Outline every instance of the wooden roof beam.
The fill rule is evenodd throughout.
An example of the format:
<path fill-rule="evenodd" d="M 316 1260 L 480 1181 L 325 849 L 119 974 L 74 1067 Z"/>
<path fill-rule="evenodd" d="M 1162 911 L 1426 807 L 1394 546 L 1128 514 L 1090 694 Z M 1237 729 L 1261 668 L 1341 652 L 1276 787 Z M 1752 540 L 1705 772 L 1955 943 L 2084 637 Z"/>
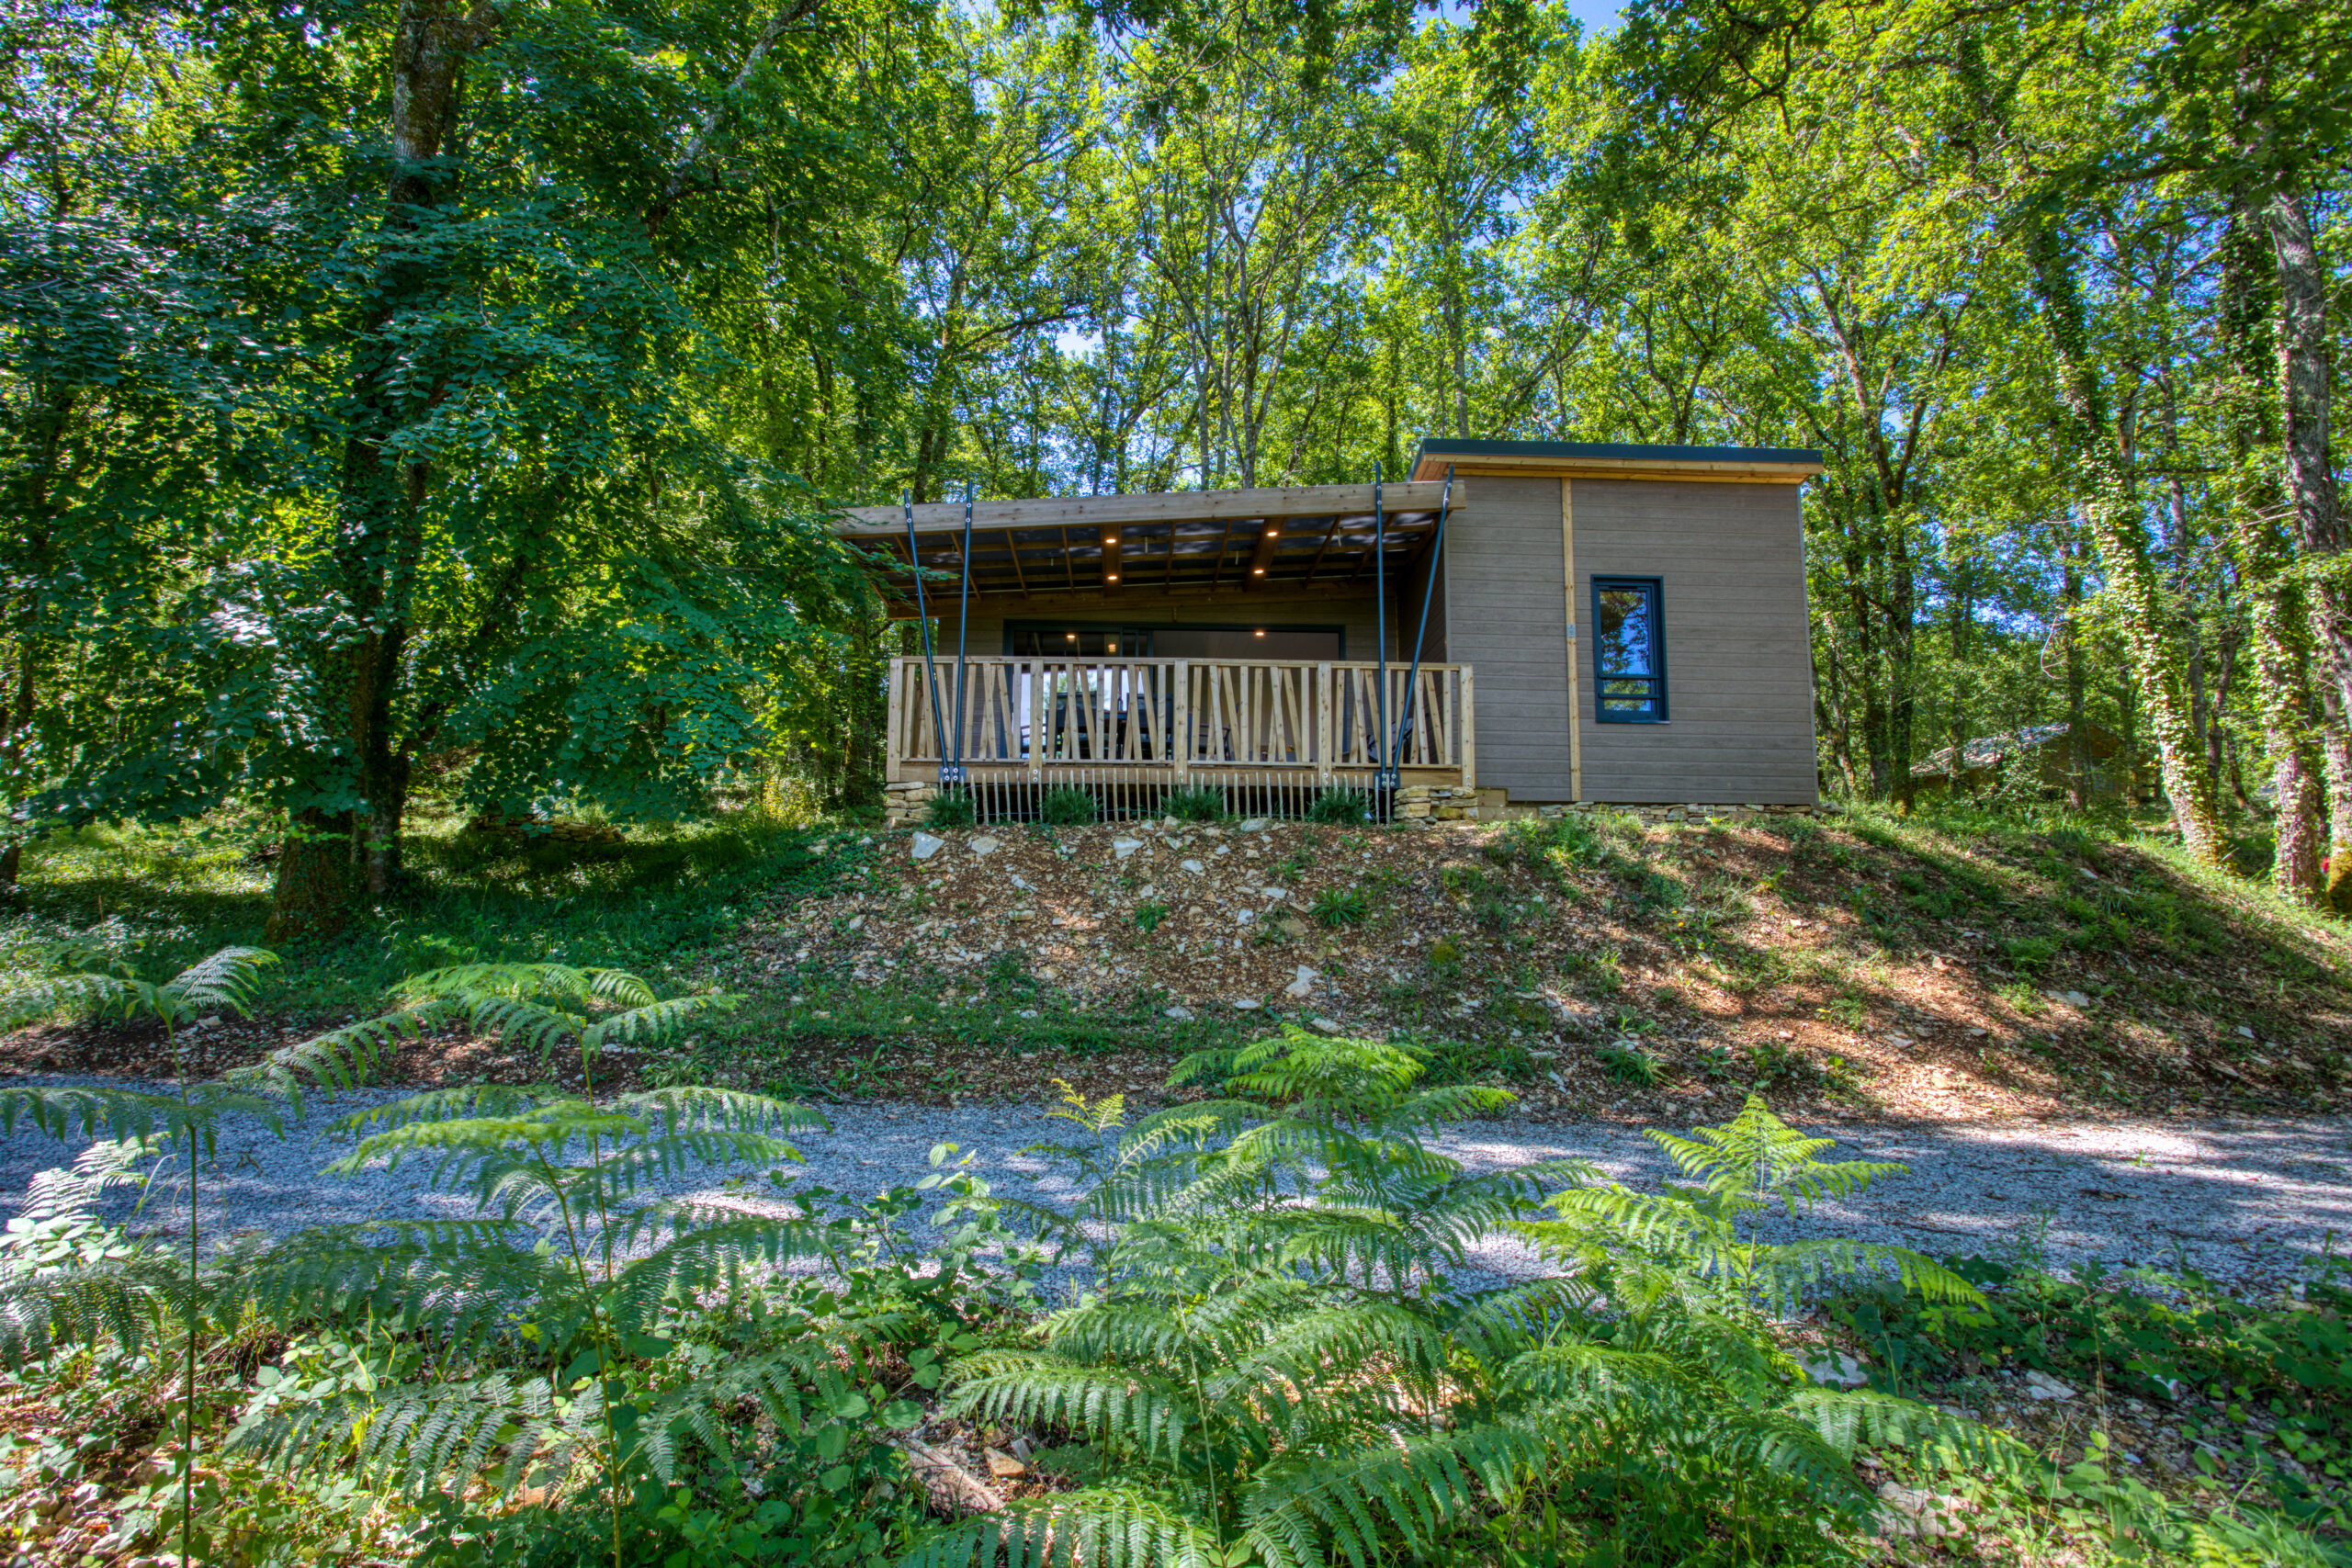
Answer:
<path fill-rule="evenodd" d="M 1068 527 L 1099 529 L 1103 525 L 1204 521 L 1216 522 L 1369 514 L 1374 502 L 1372 485 L 1279 486 L 1247 490 L 982 502 L 974 505 L 974 525 L 989 529 Z M 850 538 L 905 531 L 905 517 L 898 506 L 847 508 L 835 529 Z M 1442 481 L 1388 483 L 1383 491 L 1391 513 L 1434 511 L 1442 498 Z M 917 533 L 959 532 L 963 525 L 962 502 L 922 503 L 912 508 Z M 1465 504 L 1468 487 L 1458 479 L 1453 489 L 1456 506 Z"/>
<path fill-rule="evenodd" d="M 1273 558 L 1282 532 L 1282 519 L 1269 517 L 1262 525 L 1250 558 L 1248 573 L 1243 580 L 1245 589 L 1253 589 L 1262 585 Z"/>

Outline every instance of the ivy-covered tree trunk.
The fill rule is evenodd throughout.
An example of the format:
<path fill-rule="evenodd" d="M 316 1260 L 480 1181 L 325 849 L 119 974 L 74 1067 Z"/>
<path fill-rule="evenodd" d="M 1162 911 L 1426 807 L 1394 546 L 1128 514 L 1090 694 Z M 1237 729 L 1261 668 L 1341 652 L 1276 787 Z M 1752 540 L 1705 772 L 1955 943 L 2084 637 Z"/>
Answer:
<path fill-rule="evenodd" d="M 484 3 L 461 11 L 438 0 L 403 0 L 394 26 L 391 51 L 390 172 L 376 273 L 360 302 L 338 492 L 334 565 L 352 626 L 342 645 L 324 653 L 326 688 L 343 697 L 340 772 L 359 802 L 352 814 L 318 808 L 298 815 L 298 824 L 318 818 L 316 829 L 289 834 L 280 862 L 270 926 L 273 941 L 339 932 L 360 892 L 389 892 L 398 878 L 410 761 L 396 733 L 401 677 L 423 549 L 423 511 L 431 476 L 425 459 L 401 452 L 401 432 L 433 399 L 432 375 L 413 363 L 406 336 L 392 330 L 404 317 L 428 304 L 439 283 L 432 262 L 414 240 L 450 175 L 441 158 L 457 123 L 465 59 L 488 35 L 496 13 Z"/>
<path fill-rule="evenodd" d="M 17 888 L 22 865 L 23 829 L 17 819 L 18 804 L 30 790 L 29 766 L 44 647 L 51 637 L 47 577 L 56 520 L 52 494 L 75 398 L 72 389 L 36 380 L 28 399 L 28 417 L 23 422 L 24 449 L 17 455 L 18 481 L 10 487 L 17 538 L 0 557 L 18 580 L 10 615 L 10 662 L 0 695 L 0 896 Z"/>
<path fill-rule="evenodd" d="M 2275 257 L 2279 309 L 2277 353 L 2286 500 L 2297 536 L 2310 639 L 2320 677 L 2332 690 L 2332 700 L 2319 705 L 2326 750 L 2339 753 L 2352 750 L 2345 717 L 2352 709 L 2352 553 L 2348 553 L 2331 452 L 2331 338 L 2327 319 L 2326 277 L 2301 192 L 2290 178 L 2283 178 L 2264 205 L 2263 217 Z M 2352 910 L 2352 765 L 2330 770 L 2328 794 L 2333 835 L 2326 899 L 2337 910 Z"/>
<path fill-rule="evenodd" d="M 2295 578 L 2290 537 L 2279 527 L 2282 498 L 2272 455 L 2277 450 L 2278 423 L 2265 394 L 2270 333 L 2269 295 L 2256 250 L 2261 240 L 2244 200 L 2233 200 L 2223 239 L 2218 319 L 2225 373 L 2220 390 L 2232 467 L 2220 491 L 2229 508 L 2230 543 L 2247 594 L 2249 649 L 2256 670 L 2255 702 L 2272 766 L 2276 808 L 2271 884 L 2281 896 L 2300 903 L 2314 902 L 2320 896 L 2324 833 L 2321 750 L 2314 734 L 2310 628 L 2303 587 Z"/>
<path fill-rule="evenodd" d="M 2041 314 L 2057 354 L 2059 400 L 2075 456 L 2083 466 L 2086 520 L 2106 574 L 2106 590 L 2120 604 L 2124 644 L 2159 752 L 2161 780 L 2186 849 L 2203 864 L 2226 867 L 2227 846 L 2214 795 L 2199 762 L 2197 739 L 2186 689 L 2186 657 L 2176 618 L 2152 554 L 2129 467 L 2113 435 L 2090 353 L 2081 294 L 2054 222 L 2043 216 L 2029 225 L 2025 247 Z"/>

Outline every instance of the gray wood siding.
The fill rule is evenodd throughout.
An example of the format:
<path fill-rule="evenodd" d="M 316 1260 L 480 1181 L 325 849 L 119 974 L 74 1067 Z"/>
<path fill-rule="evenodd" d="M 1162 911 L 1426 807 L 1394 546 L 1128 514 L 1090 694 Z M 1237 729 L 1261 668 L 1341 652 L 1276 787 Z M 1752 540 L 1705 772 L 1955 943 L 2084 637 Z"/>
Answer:
<path fill-rule="evenodd" d="M 1544 802 L 1569 800 L 1571 784 L 1559 480 L 1481 477 L 1449 525 L 1443 583 L 1445 643 L 1450 660 L 1473 666 L 1477 784 L 1507 789 L 1514 801 Z"/>
<path fill-rule="evenodd" d="M 1810 650 L 1798 488 L 1792 485 L 1577 479 L 1573 490 L 1580 650 L 1577 708 L 1583 740 L 1583 782 L 1587 799 L 1632 803 L 1805 804 L 1817 798 Z M 1670 722 L 1659 725 L 1601 724 L 1596 721 L 1589 615 L 1594 575 L 1653 576 L 1662 580 Z M 1482 664 L 1476 678 L 1483 716 L 1487 679 Z M 1485 724 L 1481 724 L 1480 774 L 1485 775 Z M 1481 496 L 1497 481 L 1481 479 Z"/>

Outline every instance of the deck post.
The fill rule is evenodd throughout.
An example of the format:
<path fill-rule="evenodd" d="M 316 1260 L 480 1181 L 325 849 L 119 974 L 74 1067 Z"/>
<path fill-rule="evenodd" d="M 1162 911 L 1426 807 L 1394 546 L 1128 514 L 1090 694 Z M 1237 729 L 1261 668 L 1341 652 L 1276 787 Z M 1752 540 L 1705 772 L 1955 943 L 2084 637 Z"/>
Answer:
<path fill-rule="evenodd" d="M 1174 782 L 1179 788 L 1184 787 L 1188 778 L 1193 751 L 1192 699 L 1189 661 L 1179 660 L 1173 665 L 1173 710 L 1168 750 Z"/>
<path fill-rule="evenodd" d="M 1328 786 L 1335 776 L 1333 669 L 1329 662 L 1318 662 L 1315 667 L 1315 711 L 1317 761 L 1319 782 Z"/>
<path fill-rule="evenodd" d="M 1466 664 L 1459 667 L 1459 688 L 1461 788 L 1476 789 L 1475 760 L 1475 708 L 1473 695 L 1473 667 Z"/>
<path fill-rule="evenodd" d="M 899 756 L 903 749 L 905 685 L 910 661 L 901 657 L 893 657 L 887 707 L 886 784 L 894 784 L 901 781 L 903 770 Z"/>
<path fill-rule="evenodd" d="M 1040 659 L 1028 663 L 1029 745 L 1028 750 L 1029 771 L 1033 784 L 1041 782 L 1044 761 L 1046 727 L 1044 702 L 1044 660 Z"/>

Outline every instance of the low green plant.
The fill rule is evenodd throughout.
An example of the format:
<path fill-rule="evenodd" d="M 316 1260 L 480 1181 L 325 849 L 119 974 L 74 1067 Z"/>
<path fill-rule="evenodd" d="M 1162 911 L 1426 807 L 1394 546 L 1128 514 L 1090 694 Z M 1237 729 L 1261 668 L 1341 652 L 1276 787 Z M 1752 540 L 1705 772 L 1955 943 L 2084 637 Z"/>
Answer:
<path fill-rule="evenodd" d="M 1664 1076 L 1661 1065 L 1654 1055 L 1633 1043 L 1604 1044 L 1594 1051 L 1594 1058 L 1608 1077 L 1618 1081 L 1643 1087 L 1653 1087 L 1662 1081 Z"/>
<path fill-rule="evenodd" d="M 1308 915 L 1320 925 L 1332 929 L 1361 926 L 1371 918 L 1370 897 L 1361 889 L 1326 888 L 1317 894 L 1308 906 Z"/>
<path fill-rule="evenodd" d="M 2009 963 L 2021 971 L 2032 973 L 2047 965 L 2060 953 L 2060 943 L 2052 938 L 2034 936 L 2004 939 L 1999 942 L 2000 949 Z"/>
<path fill-rule="evenodd" d="M 1847 1029 L 1858 1031 L 1865 1027 L 1869 1021 L 1868 1003 L 1858 995 L 1845 994 L 1834 998 L 1820 1010 L 1821 1016 Z"/>
<path fill-rule="evenodd" d="M 970 795 L 958 790 L 942 789 L 927 805 L 924 817 L 925 826 L 937 832 L 972 828 L 976 820 L 976 806 Z"/>
<path fill-rule="evenodd" d="M 1148 901 L 1136 906 L 1132 917 L 1136 925 L 1148 935 L 1153 932 L 1170 917 L 1170 909 L 1166 904 L 1155 901 Z"/>
<path fill-rule="evenodd" d="M 1068 827 L 1091 825 L 1098 819 L 1097 802 L 1089 791 L 1072 786 L 1057 786 L 1047 790 L 1041 796 L 1038 811 L 1039 821 L 1050 826 Z"/>
<path fill-rule="evenodd" d="M 1318 793 L 1309 804 L 1306 816 L 1307 820 L 1318 823 L 1343 826 L 1361 826 L 1368 823 L 1373 816 L 1371 796 L 1363 791 L 1333 785 Z"/>
<path fill-rule="evenodd" d="M 182 1356 L 177 1522 L 182 1562 L 196 1562 L 198 1346 L 207 1317 L 200 1259 L 199 1190 L 202 1156 L 212 1150 L 222 1116 L 240 1111 L 277 1122 L 288 1100 L 299 1101 L 297 1069 L 327 1060 L 328 1043 L 318 1039 L 277 1053 L 225 1080 L 198 1081 L 187 1046 L 190 1026 L 208 1015 L 247 1012 L 260 974 L 277 956 L 260 949 L 230 946 L 162 981 L 142 980 L 129 964 L 75 964 L 80 953 L 65 953 L 66 971 L 0 1001 L 0 1034 L 57 1014 L 154 1021 L 163 1028 L 179 1084 L 175 1095 L 103 1088 L 0 1088 L 0 1128 L 11 1132 L 23 1120 L 55 1136 L 113 1134 L 68 1181 L 36 1187 L 0 1261 L 0 1360 L 14 1368 L 61 1342 L 94 1343 L 105 1337 L 130 1351 L 176 1332 Z M 87 1213 L 88 1201 L 109 1186 L 148 1182 L 127 1173 L 131 1162 L 184 1152 L 187 1209 L 184 1261 L 172 1258 L 164 1247 L 102 1232 Z M 381 1037 L 372 1024 L 345 1034 L 348 1055 L 331 1075 L 343 1085 L 361 1077 Z"/>
<path fill-rule="evenodd" d="M 1160 805 L 1163 814 L 1183 821 L 1213 823 L 1224 820 L 1227 814 L 1223 795 L 1219 791 L 1206 786 L 1196 785 L 1170 791 L 1162 797 Z"/>
<path fill-rule="evenodd" d="M 2345 1484 L 2352 1473 L 2352 1295 L 2340 1258 L 2320 1259 L 2294 1289 L 2262 1294 L 2233 1290 L 2193 1270 L 2111 1270 L 2093 1260 L 2066 1276 L 2052 1274 L 2029 1243 L 2014 1258 L 1951 1258 L 1947 1265 L 1979 1288 L 1982 1301 L 1951 1307 L 1932 1306 L 1858 1283 L 1831 1300 L 1828 1314 L 1895 1375 L 1924 1380 L 1978 1374 L 2002 1368 L 2038 1370 L 2073 1383 L 2174 1404 L 2205 1398 L 2220 1404 L 2224 1425 L 2252 1438 L 2248 1416 L 2260 1412 L 2266 1437 L 2253 1448 L 2250 1481 L 2276 1496 L 2278 1515 L 2296 1527 L 2341 1532 L 2352 1528 Z M 2186 1560 L 2193 1560 L 2200 1523 L 2215 1542 L 2243 1552 L 2271 1523 L 2262 1510 L 2222 1506 L 2196 1522 L 2154 1497 L 2139 1500 Z M 2307 1541 L 2288 1540 L 2274 1560 L 2310 1558 Z M 2210 1483 L 2222 1483 L 2213 1454 L 2199 1449 L 2197 1459 Z"/>
<path fill-rule="evenodd" d="M 2000 1441 L 1963 1419 L 1884 1393 L 1815 1388 L 1771 1339 L 1761 1284 L 1894 1261 L 1893 1248 L 1759 1252 L 1749 1239 L 1679 1248 L 1647 1224 L 1642 1197 L 1600 1184 L 1589 1167 L 1566 1163 L 1472 1177 L 1425 1141 L 1460 1119 L 1508 1102 L 1499 1089 L 1420 1088 L 1421 1055 L 1399 1044 L 1329 1039 L 1288 1029 L 1282 1037 L 1182 1064 L 1176 1080 L 1217 1083 L 1223 1097 L 1126 1122 L 1116 1102 L 1068 1105 L 1078 1138 L 1032 1151 L 1069 1162 L 1082 1181 L 1075 1211 L 1006 1204 L 1090 1261 L 1095 1288 L 1037 1325 L 1031 1347 L 978 1351 L 951 1365 L 947 1412 L 1043 1435 L 1052 1472 L 1079 1484 L 945 1529 L 908 1560 L 909 1568 L 956 1568 L 1065 1553 L 1111 1568 L 1131 1565 L 1482 1561 L 1540 1562 L 1838 1561 L 1878 1505 L 1850 1463 L 1860 1446 L 1937 1440 L 1973 1454 L 2000 1451 Z M 1464 1290 L 1452 1279 L 1471 1247 L 1511 1229 L 1575 1259 L 1576 1273 L 1494 1290 Z M 1853 1189 L 1851 1181 L 1767 1155 L 1768 1195 Z M 1968 1299 L 1970 1288 L 1926 1265 L 1904 1275 L 1939 1299 Z M 1565 1178 L 1549 1222 L 1533 1217 L 1532 1194 Z M 1755 1128 L 1754 1107 L 1726 1134 L 1741 1156 Z M 1724 1190 L 1704 1213 L 1738 1209 L 1738 1192 Z"/>

